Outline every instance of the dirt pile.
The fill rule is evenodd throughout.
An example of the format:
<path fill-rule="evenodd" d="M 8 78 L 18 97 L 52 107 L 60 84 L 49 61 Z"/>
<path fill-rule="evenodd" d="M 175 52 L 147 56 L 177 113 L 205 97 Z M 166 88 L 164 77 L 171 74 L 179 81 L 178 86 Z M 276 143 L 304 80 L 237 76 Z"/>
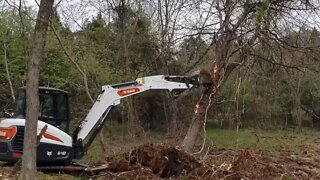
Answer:
<path fill-rule="evenodd" d="M 268 158 L 249 149 L 248 149 L 241 151 L 235 156 L 235 160 L 231 162 L 227 163 L 229 166 L 228 172 L 225 177 L 229 177 L 226 179 L 273 179 L 283 172 L 284 170 L 281 166 L 277 166 L 279 165 L 273 163 L 270 158 Z"/>
<path fill-rule="evenodd" d="M 211 146 L 210 150 L 201 155 L 191 155 L 176 147 L 164 144 L 157 145 L 147 144 L 135 148 L 128 152 L 110 157 L 100 162 L 96 163 L 94 167 L 84 167 L 72 166 L 48 167 L 43 169 L 73 174 L 81 172 L 95 178 L 110 179 L 205 179 L 225 179 L 229 180 L 254 179 L 319 179 L 320 175 L 320 156 L 317 150 L 308 150 L 304 149 L 301 154 L 294 155 L 292 152 L 282 153 L 262 153 L 248 149 L 243 150 L 221 149 Z"/>
<path fill-rule="evenodd" d="M 319 166 L 320 159 L 319 155 L 313 155 L 312 158 L 308 157 L 303 157 L 303 154 L 298 155 L 286 154 L 270 154 L 258 153 L 250 149 L 246 149 L 241 151 L 227 150 L 215 149 L 214 158 L 210 158 L 206 162 L 206 164 L 212 164 L 214 171 L 211 175 L 211 179 L 240 179 L 283 179 L 320 179 L 320 164 Z"/>
<path fill-rule="evenodd" d="M 318 166 L 310 165 L 310 161 L 300 159 L 295 159 L 289 156 L 282 156 L 274 158 L 248 149 L 240 151 L 218 149 L 214 149 L 206 155 L 206 161 L 202 160 L 201 162 L 193 156 L 173 146 L 167 145 L 155 145 L 150 144 L 136 147 L 131 151 L 120 155 L 108 158 L 96 165 L 107 165 L 107 167 L 98 175 L 108 179 L 182 179 L 233 179 L 237 180 L 244 179 L 275 179 L 279 178 L 292 179 L 306 179 L 313 178 L 317 179 L 320 175 Z"/>
<path fill-rule="evenodd" d="M 113 177 L 128 179 L 151 179 L 172 178 L 203 179 L 218 179 L 222 178 L 227 179 L 274 179 L 274 177 L 279 177 L 284 171 L 283 167 L 275 164 L 269 159 L 248 149 L 243 151 L 220 151 L 220 154 L 230 157 L 221 163 L 217 162 L 214 160 L 201 163 L 193 156 L 175 147 L 168 145 L 154 145 L 151 144 L 138 147 L 127 153 L 122 154 L 118 156 L 109 158 L 105 161 L 100 162 L 99 165 L 108 164 L 108 168 L 99 174 L 101 175 L 105 175 L 109 178 Z M 228 152 L 228 155 L 224 152 Z"/>
<path fill-rule="evenodd" d="M 114 174 L 115 172 L 119 177 L 126 178 L 136 178 L 140 179 L 147 178 L 171 178 L 186 177 L 190 175 L 195 169 L 204 168 L 204 166 L 200 163 L 192 156 L 172 146 L 166 145 L 154 145 L 150 144 L 138 147 L 127 153 L 122 154 L 118 156 L 109 158 L 105 161 L 98 163 L 101 164 L 108 164 L 109 167 L 106 170 Z"/>

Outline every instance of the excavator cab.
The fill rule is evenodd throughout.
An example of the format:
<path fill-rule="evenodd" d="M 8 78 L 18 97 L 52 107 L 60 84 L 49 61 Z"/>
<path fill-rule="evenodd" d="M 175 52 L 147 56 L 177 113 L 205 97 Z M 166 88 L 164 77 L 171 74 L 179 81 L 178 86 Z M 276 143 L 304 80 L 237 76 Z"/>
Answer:
<path fill-rule="evenodd" d="M 37 132 L 39 133 L 41 130 L 45 129 L 38 145 L 37 156 L 37 162 L 41 164 L 42 163 L 48 164 L 53 163 L 69 163 L 74 157 L 74 151 L 72 145 L 72 138 L 68 135 L 69 119 L 68 93 L 65 91 L 53 88 L 43 87 L 39 87 L 39 103 Z M 26 110 L 27 105 L 26 100 L 26 88 L 23 87 L 18 89 L 17 97 L 12 117 L 0 120 L 0 161 L 12 162 L 16 162 L 22 157 L 24 137 Z"/>
<path fill-rule="evenodd" d="M 38 119 L 51 125 L 56 127 L 64 132 L 68 133 L 69 125 L 69 115 L 68 96 L 67 92 L 59 89 L 44 87 L 39 87 L 39 104 Z M 23 87 L 18 90 L 17 98 L 13 115 L 13 118 L 25 119 L 26 115 L 26 89 L 27 88 Z"/>

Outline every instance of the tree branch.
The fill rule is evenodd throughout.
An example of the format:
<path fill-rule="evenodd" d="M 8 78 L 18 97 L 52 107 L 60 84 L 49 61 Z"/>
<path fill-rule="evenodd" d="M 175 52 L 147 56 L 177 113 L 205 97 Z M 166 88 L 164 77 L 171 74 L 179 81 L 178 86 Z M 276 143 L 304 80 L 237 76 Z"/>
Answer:
<path fill-rule="evenodd" d="M 277 65 L 288 68 L 293 69 L 297 69 L 295 70 L 301 71 L 300 67 L 296 66 L 289 65 L 273 61 L 269 59 L 259 55 L 252 53 L 251 53 L 248 55 L 256 57 L 271 64 Z"/>
<path fill-rule="evenodd" d="M 82 75 L 85 88 L 86 93 L 91 102 L 94 103 L 94 101 L 89 91 L 88 82 L 87 77 L 85 73 L 80 66 L 71 56 L 68 52 L 64 45 L 63 44 L 61 39 L 59 35 L 56 30 L 52 24 L 50 24 L 51 29 L 53 30 L 54 34 L 56 37 L 62 49 L 67 57 L 74 65 L 80 74 Z"/>

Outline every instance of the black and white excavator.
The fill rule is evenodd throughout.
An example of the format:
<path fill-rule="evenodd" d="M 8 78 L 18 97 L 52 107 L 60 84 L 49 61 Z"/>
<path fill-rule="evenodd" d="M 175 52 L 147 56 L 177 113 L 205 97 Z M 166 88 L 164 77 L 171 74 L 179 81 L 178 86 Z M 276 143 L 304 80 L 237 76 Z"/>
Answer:
<path fill-rule="evenodd" d="M 37 162 L 43 164 L 69 164 L 75 159 L 79 159 L 85 155 L 90 145 L 102 127 L 106 119 L 112 108 L 120 104 L 120 99 L 144 92 L 148 90 L 167 90 L 176 95 L 184 91 L 199 86 L 197 77 L 173 76 L 157 75 L 139 78 L 134 81 L 125 83 L 102 86 L 102 90 L 94 104 L 85 118 L 74 131 L 72 135 L 67 134 L 69 127 L 69 97 L 67 92 L 59 89 L 44 87 L 39 87 L 39 96 L 40 106 L 37 130 L 38 136 L 41 135 L 37 151 Z M 22 158 L 26 107 L 26 89 L 23 87 L 18 90 L 18 97 L 16 101 L 15 110 L 12 117 L 0 121 L 0 161 L 11 162 L 15 162 Z"/>

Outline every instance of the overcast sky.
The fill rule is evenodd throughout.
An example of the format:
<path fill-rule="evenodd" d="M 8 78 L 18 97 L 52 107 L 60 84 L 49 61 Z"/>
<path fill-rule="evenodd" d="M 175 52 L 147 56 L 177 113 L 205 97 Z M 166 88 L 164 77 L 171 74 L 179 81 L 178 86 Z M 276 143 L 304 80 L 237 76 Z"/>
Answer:
<path fill-rule="evenodd" d="M 97 15 L 99 11 L 107 13 L 106 9 L 107 9 L 109 5 L 106 0 L 94 0 L 95 3 L 90 2 L 93 0 L 55 0 L 55 4 L 59 3 L 58 8 L 58 12 L 62 22 L 72 30 L 75 31 L 81 29 L 81 27 L 86 20 L 90 20 Z M 312 17 L 308 14 L 312 12 L 297 11 L 296 13 L 292 13 L 291 16 L 283 20 L 279 19 L 279 27 L 282 24 L 290 27 L 291 28 L 298 28 L 303 25 L 307 25 L 313 27 L 319 28 L 320 22 L 319 13 L 314 13 Z M 185 27 L 192 28 L 195 24 L 195 19 L 204 19 L 205 15 L 205 10 L 195 9 L 190 9 L 190 11 L 185 11 L 180 14 L 179 19 L 176 25 L 179 29 L 180 24 L 181 28 Z M 36 13 L 37 11 L 37 3 L 41 0 L 23 0 L 26 4 L 33 7 Z M 176 36 L 180 31 L 182 35 L 187 32 L 184 30 L 177 31 L 176 30 Z M 19 0 L 6 0 L 12 2 L 19 2 Z M 201 7 L 208 8 L 208 4 Z M 155 12 L 149 12 L 150 16 Z M 211 16 L 210 21 L 215 20 Z M 205 23 L 214 23 L 209 21 Z M 145 8 L 146 11 L 149 8 Z M 289 18 L 293 16 L 295 18 Z M 106 14 L 101 14 L 106 16 Z M 212 28 L 216 28 L 215 26 Z M 320 0 L 313 0 L 318 1 Z"/>
<path fill-rule="evenodd" d="M 55 7 L 57 3 L 59 3 L 58 8 L 58 12 L 62 22 L 73 30 L 77 30 L 82 28 L 81 27 L 83 23 L 86 19 L 90 19 L 97 15 L 98 9 L 91 5 L 89 0 L 55 0 Z M 25 0 L 26 5 L 31 7 L 37 12 L 38 8 L 37 4 L 41 1 L 39 0 Z"/>

